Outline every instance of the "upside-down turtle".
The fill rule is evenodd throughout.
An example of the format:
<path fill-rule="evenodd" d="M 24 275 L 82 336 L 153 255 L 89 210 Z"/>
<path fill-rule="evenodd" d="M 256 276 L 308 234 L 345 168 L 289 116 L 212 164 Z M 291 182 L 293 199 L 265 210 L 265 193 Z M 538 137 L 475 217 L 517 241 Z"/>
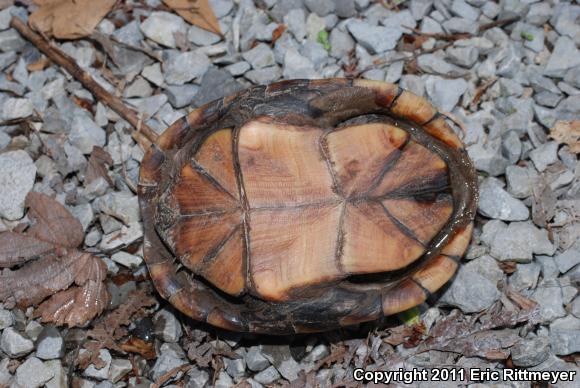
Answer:
<path fill-rule="evenodd" d="M 251 88 L 200 107 L 170 126 L 147 151 L 140 170 L 139 194 L 144 223 L 144 258 L 158 292 L 179 310 L 197 320 L 230 330 L 280 334 L 321 331 L 372 320 L 414 307 L 447 282 L 455 272 L 470 240 L 477 200 L 477 178 L 461 142 L 449 125 L 446 118 L 424 99 L 389 83 L 363 80 L 329 79 L 325 80 L 292 80 Z"/>

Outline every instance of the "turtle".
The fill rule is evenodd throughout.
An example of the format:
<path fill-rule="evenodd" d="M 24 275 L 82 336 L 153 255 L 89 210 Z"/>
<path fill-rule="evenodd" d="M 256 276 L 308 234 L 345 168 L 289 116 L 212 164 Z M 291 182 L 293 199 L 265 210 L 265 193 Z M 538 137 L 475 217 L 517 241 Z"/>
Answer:
<path fill-rule="evenodd" d="M 197 108 L 168 127 L 146 151 L 140 168 L 138 193 L 144 228 L 144 259 L 153 282 L 160 295 L 186 316 L 229 331 L 284 335 L 325 331 L 375 320 L 420 305 L 452 278 L 470 241 L 478 196 L 477 175 L 462 143 L 451 127 L 448 115 L 442 114 L 423 98 L 390 83 L 360 79 L 325 79 L 317 80 L 290 80 L 252 87 Z"/>

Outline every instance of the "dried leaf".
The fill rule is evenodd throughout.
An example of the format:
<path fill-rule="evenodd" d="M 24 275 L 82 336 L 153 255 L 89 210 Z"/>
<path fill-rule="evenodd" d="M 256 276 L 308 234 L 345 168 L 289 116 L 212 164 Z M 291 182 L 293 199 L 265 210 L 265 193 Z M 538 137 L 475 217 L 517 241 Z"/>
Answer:
<path fill-rule="evenodd" d="M 208 1 L 209 0 L 162 0 L 166 5 L 174 10 L 182 17 L 190 23 L 208 31 L 221 35 L 222 33 L 217 19 Z"/>
<path fill-rule="evenodd" d="M 566 144 L 570 147 L 570 151 L 576 154 L 580 154 L 580 120 L 573 120 L 567 121 L 561 120 L 556 122 L 553 128 L 551 128 L 549 136 L 557 141 L 561 144 Z"/>
<path fill-rule="evenodd" d="M 286 30 L 287 29 L 286 25 L 280 23 L 272 33 L 272 44 L 276 43 L 276 42 L 282 35 Z"/>
<path fill-rule="evenodd" d="M 123 351 L 130 353 L 136 353 L 140 355 L 145 359 L 150 360 L 156 358 L 156 354 L 154 344 L 151 342 L 147 342 L 137 337 L 132 336 L 126 341 L 121 344 L 120 347 Z"/>
<path fill-rule="evenodd" d="M 35 305 L 39 303 L 44 299 L 58 291 L 65 289 L 78 279 L 86 280 L 87 273 L 92 274 L 94 262 L 103 263 L 92 255 L 75 250 L 65 250 L 59 255 L 54 254 L 28 264 L 15 271 L 5 270 L 0 276 L 0 301 L 10 300 L 24 306 Z"/>
<path fill-rule="evenodd" d="M 102 148 L 97 146 L 94 146 L 89 158 L 88 164 L 85 175 L 85 186 L 89 184 L 100 177 L 104 178 L 108 182 L 110 186 L 113 186 L 113 182 L 108 173 L 108 166 L 113 166 L 113 160 L 109 153 Z"/>
<path fill-rule="evenodd" d="M 55 200 L 45 194 L 34 192 L 30 192 L 27 196 L 25 202 L 25 206 L 29 207 L 28 217 L 35 222 L 28 230 L 28 234 L 44 241 L 57 245 L 72 248 L 79 246 L 84 241 L 84 234 L 82 226 L 78 220 L 63 206 Z"/>
<path fill-rule="evenodd" d="M 107 14 L 112 8 L 116 1 L 112 0 L 35 0 L 35 3 L 39 5 L 39 9 L 32 13 L 29 18 L 29 23 L 32 28 L 48 36 L 53 36 L 60 39 L 74 39 L 89 36 L 97 25 Z"/>
<path fill-rule="evenodd" d="M 0 234 L 0 268 L 11 267 L 24 262 L 35 256 L 48 253 L 55 248 L 53 244 L 39 240 L 35 237 L 13 232 L 4 232 Z"/>
<path fill-rule="evenodd" d="M 40 316 L 43 322 L 51 322 L 57 325 L 67 325 L 71 327 L 83 325 L 90 320 L 101 313 L 107 306 L 110 300 L 110 295 L 101 279 L 96 280 L 90 280 L 80 287 L 72 287 L 64 291 L 59 292 L 50 297 L 47 301 L 43 302 L 35 312 L 36 316 Z"/>

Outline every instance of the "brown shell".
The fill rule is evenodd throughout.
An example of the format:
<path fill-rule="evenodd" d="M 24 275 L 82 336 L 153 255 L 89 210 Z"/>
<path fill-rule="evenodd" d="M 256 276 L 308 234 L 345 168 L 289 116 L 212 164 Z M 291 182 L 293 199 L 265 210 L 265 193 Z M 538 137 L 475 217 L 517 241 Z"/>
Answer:
<path fill-rule="evenodd" d="M 477 195 L 476 175 L 461 143 L 441 114 L 423 99 L 390 84 L 374 81 L 333 79 L 329 80 L 296 80 L 255 87 L 201 107 L 169 127 L 145 155 L 140 172 L 139 193 L 145 228 L 145 259 L 158 291 L 180 310 L 194 318 L 227 329 L 275 334 L 318 331 L 375 319 L 413 307 L 422 302 L 452 277 L 470 240 Z"/>

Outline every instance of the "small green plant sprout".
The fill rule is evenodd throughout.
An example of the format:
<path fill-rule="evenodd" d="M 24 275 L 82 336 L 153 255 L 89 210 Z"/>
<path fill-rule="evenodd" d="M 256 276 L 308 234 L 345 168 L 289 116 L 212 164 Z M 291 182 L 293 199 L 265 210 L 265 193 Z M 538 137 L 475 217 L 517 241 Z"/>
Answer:
<path fill-rule="evenodd" d="M 317 36 L 317 41 L 318 43 L 322 44 L 325 50 L 330 51 L 331 47 L 331 45 L 329 41 L 329 35 L 327 31 L 323 29 L 321 30 L 320 30 Z"/>

